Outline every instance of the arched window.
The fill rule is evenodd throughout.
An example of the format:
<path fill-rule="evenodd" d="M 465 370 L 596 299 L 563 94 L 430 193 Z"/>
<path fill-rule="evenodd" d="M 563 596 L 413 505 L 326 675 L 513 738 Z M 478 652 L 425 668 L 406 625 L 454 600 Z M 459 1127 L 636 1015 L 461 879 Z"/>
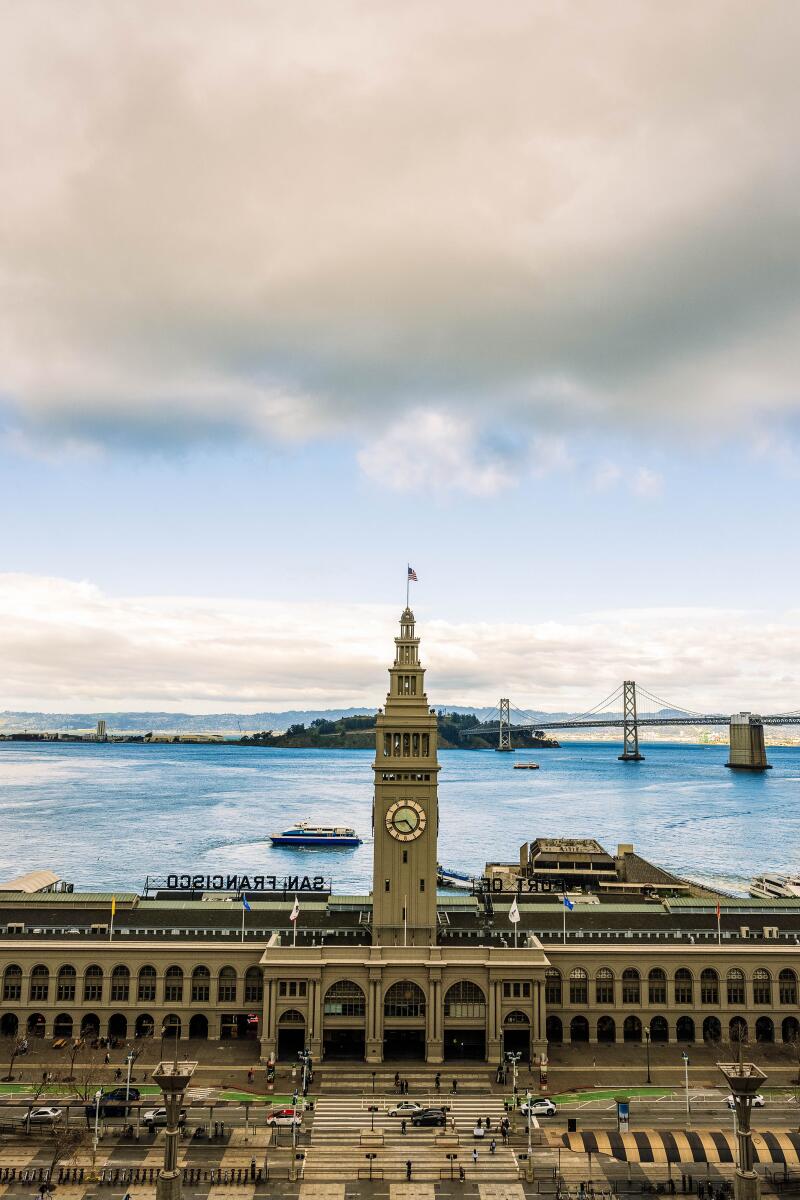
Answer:
<path fill-rule="evenodd" d="M 596 1003 L 600 1005 L 614 1005 L 614 976 L 612 971 L 606 967 L 600 967 L 597 972 L 595 978 Z"/>
<path fill-rule="evenodd" d="M 521 1010 L 513 1010 L 507 1014 L 504 1020 L 504 1026 L 517 1025 L 530 1025 L 530 1020 L 527 1014 Z"/>
<path fill-rule="evenodd" d="M 323 1006 L 324 1016 L 360 1017 L 366 1016 L 366 1002 L 364 993 L 360 986 L 350 980 L 341 980 L 329 987 L 325 993 Z"/>
<path fill-rule="evenodd" d="M 695 1027 L 694 1020 L 688 1016 L 681 1016 L 676 1023 L 676 1038 L 678 1042 L 694 1042 L 695 1038 Z"/>
<path fill-rule="evenodd" d="M 36 1001 L 47 1001 L 49 992 L 49 970 L 46 965 L 40 964 L 34 966 L 31 972 L 29 986 L 29 999 L 31 1002 Z"/>
<path fill-rule="evenodd" d="M 575 967 L 570 971 L 570 1004 L 588 1004 L 588 974 L 583 968 Z"/>
<path fill-rule="evenodd" d="M 623 1028 L 623 1040 L 626 1042 L 642 1042 L 642 1024 L 640 1019 L 636 1016 L 632 1014 L 625 1018 Z"/>
<path fill-rule="evenodd" d="M 597 1024 L 597 1039 L 599 1043 L 612 1043 L 616 1041 L 616 1025 L 612 1016 L 604 1015 L 599 1018 Z"/>
<path fill-rule="evenodd" d="M 205 1003 L 209 1001 L 210 997 L 210 972 L 208 968 L 204 966 L 196 966 L 192 972 L 191 991 L 191 999 L 193 1003 Z"/>
<path fill-rule="evenodd" d="M 263 999 L 263 975 L 260 967 L 256 966 L 250 966 L 245 973 L 244 988 L 244 998 L 246 1003 L 260 1003 Z"/>
<path fill-rule="evenodd" d="M 16 964 L 10 964 L 5 968 L 3 980 L 3 1001 L 13 1001 L 21 999 L 22 977 L 22 969 Z"/>
<path fill-rule="evenodd" d="M 103 989 L 103 972 L 101 967 L 95 963 L 86 968 L 84 975 L 84 980 L 83 997 L 84 1001 L 101 1001 Z"/>
<path fill-rule="evenodd" d="M 138 983 L 137 998 L 138 1002 L 153 1002 L 156 998 L 156 987 L 157 975 L 155 967 L 151 965 L 145 965 L 140 968 L 138 975 Z"/>
<path fill-rule="evenodd" d="M 797 981 L 797 977 L 794 971 L 790 969 L 782 969 L 779 974 L 779 1001 L 781 1005 L 797 1005 L 798 1000 Z"/>
<path fill-rule="evenodd" d="M 766 1016 L 760 1016 L 756 1022 L 755 1031 L 756 1041 L 760 1043 L 773 1043 L 775 1039 L 774 1023 L 770 1017 Z"/>
<path fill-rule="evenodd" d="M 640 976 L 638 970 L 631 968 L 627 968 L 623 971 L 622 978 L 622 1000 L 623 1004 L 639 1004 L 641 993 Z"/>
<path fill-rule="evenodd" d="M 729 1039 L 733 1044 L 744 1043 L 748 1040 L 748 1026 L 746 1021 L 740 1016 L 734 1016 L 729 1023 Z"/>
<path fill-rule="evenodd" d="M 283 1011 L 279 1018 L 279 1025 L 294 1024 L 305 1024 L 305 1018 L 301 1012 L 295 1009 L 291 1009 Z"/>
<path fill-rule="evenodd" d="M 572 1018 L 570 1025 L 570 1039 L 572 1043 L 580 1042 L 589 1042 L 589 1024 L 587 1018 L 583 1015 Z"/>
<path fill-rule="evenodd" d="M 716 970 L 710 968 L 706 968 L 701 971 L 700 982 L 701 1005 L 718 1005 L 719 1001 L 719 978 Z"/>
<path fill-rule="evenodd" d="M 417 984 L 410 981 L 399 981 L 389 987 L 384 997 L 384 1016 L 392 1018 L 402 1017 L 417 1018 L 425 1016 L 426 1008 L 425 996 L 422 990 Z"/>
<path fill-rule="evenodd" d="M 444 1002 L 444 1017 L 485 1019 L 486 1007 L 485 996 L 481 988 L 471 981 L 461 981 L 451 986 L 445 995 Z"/>
<path fill-rule="evenodd" d="M 660 968 L 654 968 L 649 972 L 648 979 L 648 995 L 650 1004 L 666 1004 L 667 996 L 667 988 L 666 975 L 664 970 Z"/>
<path fill-rule="evenodd" d="M 144 1013 L 137 1016 L 135 1024 L 135 1037 L 139 1039 L 153 1036 L 155 1026 L 153 1017 L 150 1014 Z"/>
<path fill-rule="evenodd" d="M 220 970 L 218 978 L 218 1002 L 232 1002 L 236 1000 L 237 986 L 237 982 L 235 969 L 229 965 Z"/>
<path fill-rule="evenodd" d="M 184 974 L 182 968 L 177 965 L 170 965 L 165 973 L 164 992 L 164 999 L 165 1003 L 183 1003 Z"/>
<path fill-rule="evenodd" d="M 562 977 L 560 971 L 554 968 L 548 968 L 545 973 L 545 1001 L 547 1005 L 556 1005 L 560 1006 L 562 1003 Z"/>
<path fill-rule="evenodd" d="M 743 1005 L 745 1002 L 745 977 L 743 971 L 737 968 L 731 968 L 727 973 L 726 983 L 727 985 L 727 1001 L 729 1005 Z"/>
<path fill-rule="evenodd" d="M 756 968 L 753 974 L 753 1003 L 759 1005 L 770 1005 L 772 1001 L 771 992 L 771 977 L 768 971 L 763 968 Z"/>
<path fill-rule="evenodd" d="M 678 968 L 675 973 L 674 985 L 675 999 L 675 1004 L 682 1004 L 691 1005 L 693 1002 L 693 980 L 691 972 L 685 968 Z M 685 1040 L 693 1040 L 693 1034 L 691 1039 L 682 1039 Z"/>
<path fill-rule="evenodd" d="M 76 980 L 77 976 L 75 967 L 68 964 L 60 967 L 57 974 L 56 991 L 56 999 L 60 1002 L 70 1002 L 75 1000 L 76 990 Z"/>
<path fill-rule="evenodd" d="M 73 1020 L 70 1014 L 63 1013 L 56 1016 L 53 1027 L 53 1036 L 56 1038 L 71 1038 L 73 1031 Z"/>
<path fill-rule="evenodd" d="M 130 987 L 130 972 L 128 967 L 124 965 L 118 965 L 113 968 L 111 975 L 111 1002 L 127 1002 L 129 999 Z"/>

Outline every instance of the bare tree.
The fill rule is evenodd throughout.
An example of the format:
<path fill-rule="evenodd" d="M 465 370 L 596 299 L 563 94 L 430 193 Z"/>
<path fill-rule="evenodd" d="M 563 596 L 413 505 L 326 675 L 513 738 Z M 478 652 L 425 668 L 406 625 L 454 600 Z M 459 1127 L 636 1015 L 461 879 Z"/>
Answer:
<path fill-rule="evenodd" d="M 786 1043 L 789 1047 L 797 1067 L 797 1077 L 795 1081 L 795 1085 L 800 1085 L 800 1031 L 795 1030 Z"/>
<path fill-rule="evenodd" d="M 80 1050 L 84 1047 L 85 1043 L 83 1038 L 75 1038 L 68 1049 L 68 1053 L 70 1061 L 69 1075 L 65 1078 L 67 1082 L 74 1082 L 75 1078 L 75 1061 Z"/>
<path fill-rule="evenodd" d="M 9 1082 L 13 1081 L 13 1071 L 15 1060 L 22 1051 L 25 1041 L 24 1037 L 16 1036 L 12 1036 L 3 1039 L 6 1049 L 6 1053 L 9 1058 L 9 1066 L 7 1074 L 3 1080 Z"/>
<path fill-rule="evenodd" d="M 54 1172 L 59 1164 L 74 1158 L 80 1151 L 87 1148 L 91 1143 L 91 1138 L 89 1130 L 57 1124 L 54 1129 L 53 1148 L 49 1168 L 49 1178 L 51 1182 Z"/>
<path fill-rule="evenodd" d="M 76 1083 L 76 1091 L 81 1099 L 86 1100 L 93 1096 L 99 1085 L 98 1080 L 98 1073 L 100 1061 L 100 1056 L 96 1051 L 92 1051 L 87 1058 L 78 1064 L 77 1076 L 71 1081 Z"/>

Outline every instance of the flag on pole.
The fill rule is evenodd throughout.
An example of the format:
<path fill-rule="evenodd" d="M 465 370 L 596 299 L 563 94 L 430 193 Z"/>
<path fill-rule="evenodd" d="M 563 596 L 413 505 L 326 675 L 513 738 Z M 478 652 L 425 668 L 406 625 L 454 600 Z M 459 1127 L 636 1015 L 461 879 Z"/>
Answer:
<path fill-rule="evenodd" d="M 570 899 L 565 893 L 562 898 L 563 903 L 564 907 L 570 911 L 574 910 L 574 903 Z"/>
<path fill-rule="evenodd" d="M 716 906 L 716 915 L 718 935 L 718 943 L 721 944 L 721 909 L 719 901 L 717 901 Z"/>
<path fill-rule="evenodd" d="M 291 922 L 296 922 L 299 916 L 300 912 L 299 900 L 295 896 L 294 904 L 289 918 Z"/>
<path fill-rule="evenodd" d="M 417 582 L 418 578 L 416 572 L 409 564 L 408 569 L 408 580 L 411 581 Z"/>
<path fill-rule="evenodd" d="M 116 911 L 116 897 L 112 895 L 111 906 L 111 915 L 113 919 Z"/>
<path fill-rule="evenodd" d="M 520 920 L 520 915 L 516 895 L 509 910 L 509 921 L 516 925 Z"/>
<path fill-rule="evenodd" d="M 242 892 L 242 902 L 244 911 L 251 912 L 251 906 L 248 901 L 246 895 Z"/>

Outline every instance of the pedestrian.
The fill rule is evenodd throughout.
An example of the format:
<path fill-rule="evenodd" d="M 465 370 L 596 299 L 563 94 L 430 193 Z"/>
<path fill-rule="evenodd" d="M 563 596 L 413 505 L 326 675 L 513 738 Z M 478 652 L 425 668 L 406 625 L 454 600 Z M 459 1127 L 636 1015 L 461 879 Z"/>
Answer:
<path fill-rule="evenodd" d="M 399 1093 L 401 1080 L 400 1077 L 399 1072 L 395 1072 L 394 1083 L 395 1091 Z"/>
<path fill-rule="evenodd" d="M 457 1078 L 454 1077 L 452 1085 L 452 1093 L 453 1095 L 457 1094 L 458 1082 Z"/>
<path fill-rule="evenodd" d="M 401 1134 L 406 1136 L 407 1130 L 407 1123 L 406 1119 L 401 1119 Z"/>
<path fill-rule="evenodd" d="M 476 1147 L 472 1151 L 472 1157 L 473 1165 L 477 1167 L 478 1159 L 478 1151 Z"/>
<path fill-rule="evenodd" d="M 494 1155 L 496 1150 L 496 1139 L 492 1138 L 489 1149 L 490 1149 L 490 1154 Z"/>
<path fill-rule="evenodd" d="M 437 1072 L 435 1076 L 434 1087 L 437 1094 L 440 1092 L 441 1084 L 441 1073 Z"/>
<path fill-rule="evenodd" d="M 248 1068 L 248 1083 L 252 1084 L 254 1080 L 254 1073 L 252 1068 Z"/>
<path fill-rule="evenodd" d="M 465 1180 L 465 1173 L 463 1165 L 459 1165 L 459 1182 L 464 1184 Z"/>
<path fill-rule="evenodd" d="M 104 1064 L 109 1066 L 110 1062 L 110 1055 L 107 1051 L 104 1058 Z"/>
<path fill-rule="evenodd" d="M 117 1068 L 115 1072 L 115 1081 L 119 1081 L 120 1080 L 122 1076 L 122 1072 L 121 1068 Z"/>
<path fill-rule="evenodd" d="M 476 1128 L 480 1130 L 482 1127 L 483 1122 L 481 1117 L 478 1117 L 477 1120 L 476 1124 Z"/>
<path fill-rule="evenodd" d="M 487 1131 L 491 1131 L 491 1119 L 488 1115 L 485 1119 L 485 1126 Z"/>
<path fill-rule="evenodd" d="M 704 1200 L 705 1192 L 705 1186 L 703 1182 L 698 1182 L 698 1200 Z"/>
<path fill-rule="evenodd" d="M 412 1160 L 408 1159 L 410 1160 L 406 1160 L 406 1180 L 409 1181 L 412 1179 Z"/>

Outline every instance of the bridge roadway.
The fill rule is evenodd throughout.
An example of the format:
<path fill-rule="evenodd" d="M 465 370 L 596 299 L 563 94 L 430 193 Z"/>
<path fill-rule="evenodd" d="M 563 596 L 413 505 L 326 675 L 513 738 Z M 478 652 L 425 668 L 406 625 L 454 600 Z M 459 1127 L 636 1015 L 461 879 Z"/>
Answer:
<path fill-rule="evenodd" d="M 509 726 L 510 732 L 525 730 L 545 731 L 578 728 L 624 728 L 626 724 L 634 724 L 638 726 L 668 726 L 677 727 L 689 725 L 703 726 L 708 725 L 730 725 L 731 715 L 712 714 L 710 715 L 677 717 L 647 717 L 637 716 L 635 720 L 625 721 L 624 717 L 594 718 L 587 720 L 581 719 L 513 724 Z M 800 725 L 800 713 L 790 715 L 771 715 L 757 718 L 761 724 L 773 726 Z M 500 725 L 474 727 L 461 731 L 461 736 L 467 736 L 491 733 L 499 733 Z"/>

